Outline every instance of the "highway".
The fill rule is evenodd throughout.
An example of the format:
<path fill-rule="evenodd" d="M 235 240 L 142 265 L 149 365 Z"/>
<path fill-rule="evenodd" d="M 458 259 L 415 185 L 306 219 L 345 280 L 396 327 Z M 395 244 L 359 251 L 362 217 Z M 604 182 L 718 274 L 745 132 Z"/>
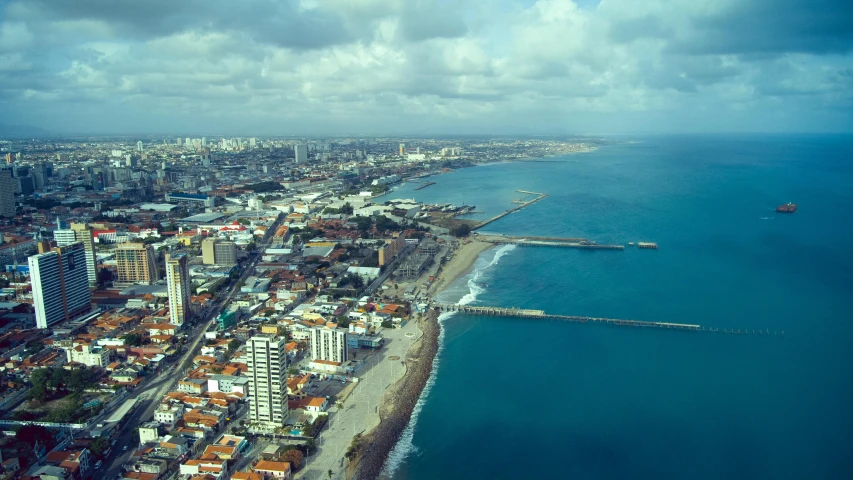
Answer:
<path fill-rule="evenodd" d="M 204 311 L 201 317 L 193 320 L 194 326 L 186 333 L 191 340 L 191 344 L 185 345 L 186 349 L 172 367 L 165 368 L 128 395 L 127 400 L 136 397 L 141 399 L 115 438 L 116 442 L 110 458 L 106 459 L 100 469 L 95 471 L 93 477 L 99 477 L 103 480 L 113 479 L 121 473 L 122 467 L 139 445 L 139 439 L 136 429 L 140 424 L 152 417 L 163 396 L 174 388 L 177 383 L 191 366 L 193 358 L 197 355 L 204 339 L 203 333 L 213 325 L 217 316 L 231 301 L 239 291 L 239 286 L 254 270 L 264 248 L 269 244 L 269 240 L 258 246 L 258 252 L 254 253 L 243 269 L 240 277 L 231 282 L 228 293 L 220 298 L 214 305 Z M 106 419 L 121 403 L 103 415 Z M 277 220 L 269 230 L 274 232 L 280 220 Z"/>

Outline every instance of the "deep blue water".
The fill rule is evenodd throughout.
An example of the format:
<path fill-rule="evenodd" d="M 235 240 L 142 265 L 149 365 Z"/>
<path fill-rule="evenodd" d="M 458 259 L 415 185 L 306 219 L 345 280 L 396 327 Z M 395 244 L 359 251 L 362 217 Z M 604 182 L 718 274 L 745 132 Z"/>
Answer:
<path fill-rule="evenodd" d="M 505 247 L 494 266 L 495 249 L 483 255 L 471 275 L 456 282 L 442 299 L 480 304 L 533 308 L 555 313 L 687 323 L 719 328 L 770 329 L 770 336 L 695 333 L 458 315 L 448 317 L 434 381 L 416 418 L 410 449 L 404 441 L 395 479 L 475 478 L 678 479 L 765 479 L 853 478 L 853 348 L 853 137 L 720 136 L 644 137 L 640 143 L 606 146 L 595 152 L 532 163 L 504 163 L 466 169 L 433 178 L 438 184 L 417 192 L 404 185 L 393 196 L 430 202 L 474 204 L 489 215 L 511 207 L 519 189 L 550 193 L 548 198 L 485 228 L 499 233 L 585 237 L 604 243 L 656 241 L 661 250 L 587 251 L 553 248 Z M 790 201 L 800 205 L 794 215 L 775 214 L 774 206 Z"/>

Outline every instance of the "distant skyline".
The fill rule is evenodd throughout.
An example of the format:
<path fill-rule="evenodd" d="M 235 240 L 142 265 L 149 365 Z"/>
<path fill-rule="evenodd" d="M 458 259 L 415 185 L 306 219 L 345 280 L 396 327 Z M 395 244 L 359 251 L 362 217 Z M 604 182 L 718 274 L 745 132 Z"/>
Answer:
<path fill-rule="evenodd" d="M 0 5 L 0 104 L 6 125 L 30 125 L 57 134 L 99 134 L 232 132 L 236 135 L 368 135 L 642 133 L 742 132 L 853 132 L 853 4 L 846 0 L 726 0 L 699 2 L 692 0 L 575 0 L 395 0 L 205 1 L 21 0 Z"/>

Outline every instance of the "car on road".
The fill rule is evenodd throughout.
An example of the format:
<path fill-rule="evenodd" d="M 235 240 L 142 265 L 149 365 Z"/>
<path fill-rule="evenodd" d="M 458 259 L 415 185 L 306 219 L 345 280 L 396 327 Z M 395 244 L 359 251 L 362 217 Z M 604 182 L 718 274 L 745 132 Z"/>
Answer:
<path fill-rule="evenodd" d="M 128 450 L 128 446 L 124 446 L 122 450 L 125 451 L 127 451 Z"/>

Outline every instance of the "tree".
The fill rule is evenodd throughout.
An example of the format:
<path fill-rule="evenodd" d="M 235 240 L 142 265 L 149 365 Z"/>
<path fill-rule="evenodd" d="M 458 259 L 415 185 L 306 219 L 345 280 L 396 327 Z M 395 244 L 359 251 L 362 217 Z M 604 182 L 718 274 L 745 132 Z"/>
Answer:
<path fill-rule="evenodd" d="M 101 436 L 93 440 L 89 448 L 92 453 L 97 456 L 102 456 L 105 451 L 109 448 L 109 438 L 107 437 Z"/>
<path fill-rule="evenodd" d="M 386 320 L 382 322 L 381 326 L 384 328 L 393 328 L 393 324 L 390 320 Z"/>
<path fill-rule="evenodd" d="M 453 235 L 457 237 L 466 237 L 470 234 L 471 230 L 470 226 L 466 224 L 462 224 L 455 229 L 453 231 Z"/>
<path fill-rule="evenodd" d="M 30 376 L 31 387 L 27 394 L 28 398 L 41 402 L 45 401 L 48 396 L 48 384 L 51 374 L 50 369 L 46 368 L 40 368 L 33 371 Z"/>
<path fill-rule="evenodd" d="M 22 442 L 26 443 L 32 447 L 37 443 L 44 445 L 52 446 L 54 440 L 53 436 L 47 428 L 36 425 L 30 424 L 22 427 L 16 432 L 16 439 Z"/>
<path fill-rule="evenodd" d="M 48 382 L 49 389 L 55 390 L 59 388 L 59 386 L 63 384 L 65 379 L 65 374 L 62 368 L 54 368 L 52 370 L 50 378 Z"/>
<path fill-rule="evenodd" d="M 233 355 L 233 353 L 237 351 L 241 345 L 241 344 L 240 340 L 235 339 L 228 343 L 228 351 L 229 355 Z"/>
<path fill-rule="evenodd" d="M 329 469 L 327 473 L 329 479 L 331 480 L 332 477 L 334 472 L 330 469 Z"/>
<path fill-rule="evenodd" d="M 284 453 L 281 457 L 283 461 L 289 462 L 297 469 L 301 466 L 304 456 L 300 450 L 296 449 L 292 449 L 284 452 Z"/>
<path fill-rule="evenodd" d="M 133 333 L 120 337 L 124 341 L 125 345 L 133 346 L 137 346 L 137 347 L 142 345 L 142 337 L 138 334 Z"/>

